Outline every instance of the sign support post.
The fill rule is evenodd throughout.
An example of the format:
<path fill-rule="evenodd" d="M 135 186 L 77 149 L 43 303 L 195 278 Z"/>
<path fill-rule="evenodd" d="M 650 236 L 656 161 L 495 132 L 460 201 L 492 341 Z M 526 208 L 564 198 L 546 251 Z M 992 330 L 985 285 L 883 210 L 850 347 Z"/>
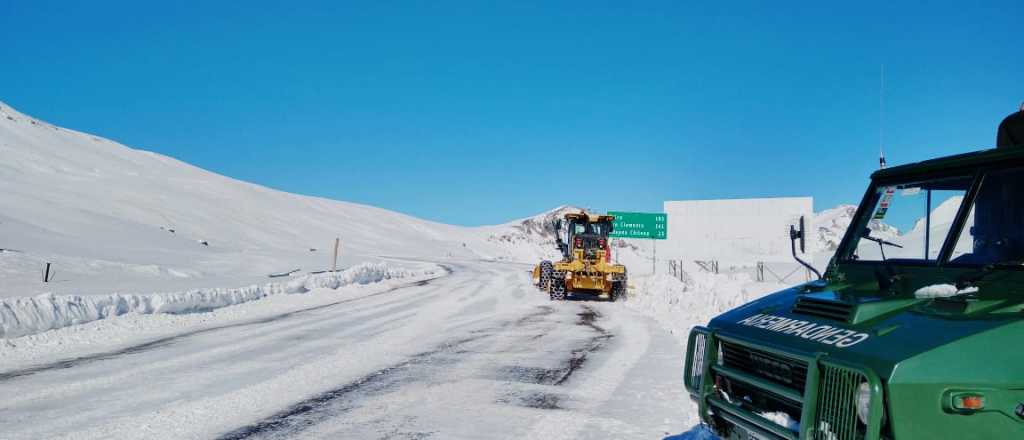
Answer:
<path fill-rule="evenodd" d="M 656 261 L 657 263 L 656 245 L 657 241 L 656 240 L 652 240 L 653 245 L 652 260 L 652 274 L 656 274 Z"/>

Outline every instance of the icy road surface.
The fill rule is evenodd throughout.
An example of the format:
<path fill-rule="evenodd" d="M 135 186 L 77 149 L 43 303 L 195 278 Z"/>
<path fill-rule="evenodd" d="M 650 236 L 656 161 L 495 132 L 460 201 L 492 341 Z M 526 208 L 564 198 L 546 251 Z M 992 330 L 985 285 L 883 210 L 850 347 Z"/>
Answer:
<path fill-rule="evenodd" d="M 183 328 L 179 335 L 68 360 L 12 370 L 0 368 L 0 437 L 15 439 L 60 438 L 206 438 L 239 439 L 294 438 L 440 439 L 521 438 L 554 439 L 585 438 L 661 438 L 682 433 L 694 426 L 689 403 L 681 382 L 682 348 L 675 338 L 649 319 L 617 303 L 574 301 L 553 303 L 530 286 L 526 265 L 464 263 L 453 265 L 449 276 L 330 306 L 248 322 L 243 321 L 200 331 Z"/>

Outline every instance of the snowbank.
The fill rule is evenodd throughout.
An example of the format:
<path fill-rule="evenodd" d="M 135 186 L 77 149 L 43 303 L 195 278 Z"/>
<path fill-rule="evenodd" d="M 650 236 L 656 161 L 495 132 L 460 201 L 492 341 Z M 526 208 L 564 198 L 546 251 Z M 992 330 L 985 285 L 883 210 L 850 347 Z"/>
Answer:
<path fill-rule="evenodd" d="M 643 314 L 651 317 L 675 336 L 680 345 L 686 346 L 690 328 L 699 325 L 705 325 L 717 315 L 755 299 L 787 287 L 783 284 L 755 281 L 745 272 L 715 274 L 702 271 L 691 266 L 676 277 L 664 274 L 632 277 L 633 283 L 626 299 L 623 304 Z M 699 424 L 695 404 L 688 402 L 688 410 L 684 411 L 684 423 L 697 425 L 690 430 L 675 436 L 669 436 L 664 440 L 718 440 L 717 436 Z"/>
<path fill-rule="evenodd" d="M 416 270 L 396 267 L 382 263 L 364 263 L 339 272 L 300 276 L 283 283 L 270 283 L 237 288 L 222 288 L 200 289 L 179 292 L 144 294 L 76 295 L 44 294 L 27 298 L 13 298 L 0 300 L 0 339 L 13 338 L 131 313 L 146 314 L 177 314 L 201 312 L 260 299 L 270 295 L 303 293 L 320 288 L 333 289 L 352 284 L 367 284 L 392 279 L 423 275 L 427 272 L 440 272 L 439 268 Z"/>
<path fill-rule="evenodd" d="M 682 277 L 675 277 L 664 274 L 634 277 L 634 283 L 624 304 L 653 318 L 670 331 L 684 344 L 691 328 L 697 325 L 706 325 L 710 319 L 724 312 L 767 294 L 783 289 L 785 285 L 767 282 L 755 282 L 747 273 L 716 274 L 694 270 L 684 271 Z"/>

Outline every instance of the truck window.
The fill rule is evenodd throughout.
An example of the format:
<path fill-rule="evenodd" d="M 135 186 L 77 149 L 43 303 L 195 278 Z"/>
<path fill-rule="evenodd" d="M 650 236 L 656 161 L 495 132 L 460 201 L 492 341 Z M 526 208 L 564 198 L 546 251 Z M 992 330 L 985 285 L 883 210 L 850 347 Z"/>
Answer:
<path fill-rule="evenodd" d="M 1024 202 L 1019 199 L 1024 193 L 1024 169 L 1010 169 L 987 174 L 984 179 L 951 255 L 951 263 L 988 265 L 986 264 L 1021 265 L 1024 260 Z"/>
<path fill-rule="evenodd" d="M 882 186 L 878 187 L 874 205 L 866 231 L 858 235 L 853 258 L 865 261 L 880 261 L 884 259 L 915 260 L 933 260 L 937 259 L 965 195 L 972 182 L 971 177 L 957 177 Z"/>

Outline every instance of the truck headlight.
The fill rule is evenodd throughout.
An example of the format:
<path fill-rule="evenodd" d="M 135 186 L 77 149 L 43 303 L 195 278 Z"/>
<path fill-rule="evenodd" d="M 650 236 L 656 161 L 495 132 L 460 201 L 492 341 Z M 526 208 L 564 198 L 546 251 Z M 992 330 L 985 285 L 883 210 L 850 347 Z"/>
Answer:
<path fill-rule="evenodd" d="M 865 425 L 867 425 L 869 421 L 871 398 L 871 390 L 868 382 L 863 382 L 858 386 L 857 397 L 857 412 L 859 420 Z"/>

